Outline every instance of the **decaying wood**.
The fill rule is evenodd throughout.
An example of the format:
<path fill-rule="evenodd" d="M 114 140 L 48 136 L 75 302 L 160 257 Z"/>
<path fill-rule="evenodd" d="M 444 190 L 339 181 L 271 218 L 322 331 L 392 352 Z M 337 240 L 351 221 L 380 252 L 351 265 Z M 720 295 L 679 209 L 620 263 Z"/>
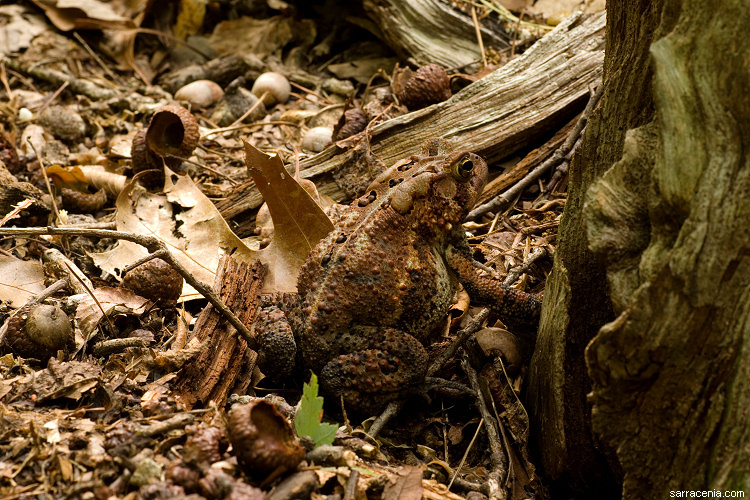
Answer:
<path fill-rule="evenodd" d="M 459 68 L 474 62 L 481 61 L 481 56 L 473 22 L 471 16 L 451 7 L 449 3 L 438 0 L 364 0 L 363 5 L 382 33 L 383 37 L 389 45 L 404 61 L 410 59 L 418 65 L 436 63 L 448 68 Z M 502 36 L 500 31 L 481 27 L 484 46 L 501 50 L 510 47 L 507 36 Z"/>
<path fill-rule="evenodd" d="M 750 117 L 747 95 L 750 80 L 746 60 L 750 44 L 745 32 L 750 16 L 744 2 L 725 0 L 708 3 L 697 0 L 666 0 L 658 3 L 653 18 L 659 23 L 654 41 L 643 46 L 651 54 L 650 64 L 641 68 L 647 81 L 638 91 L 653 96 L 652 121 L 627 132 L 620 160 L 590 188 L 584 210 L 591 247 L 605 260 L 617 319 L 603 326 L 585 351 L 592 382 L 592 423 L 595 430 L 615 450 L 623 471 L 623 498 L 662 498 L 679 491 L 740 492 L 750 489 L 750 328 L 750 249 L 750 197 L 750 157 L 747 153 Z M 638 5 L 622 4 L 614 7 L 641 33 L 645 10 Z M 634 104 L 617 93 L 626 108 Z M 624 80 L 626 90 L 633 82 Z"/>
<path fill-rule="evenodd" d="M 603 56 L 605 16 L 601 13 L 589 16 L 579 14 L 570 18 L 541 40 L 522 56 L 462 90 L 446 101 L 393 119 L 372 128 L 369 152 L 381 166 L 387 166 L 418 151 L 422 142 L 431 137 L 440 136 L 479 154 L 491 164 L 531 144 L 546 132 L 551 134 L 583 109 L 591 86 L 601 77 Z M 317 155 L 302 162 L 302 177 L 325 180 L 327 176 L 343 177 L 341 172 L 363 168 L 358 150 L 341 153 L 338 147 L 331 145 Z M 320 191 L 336 200 L 355 193 L 341 193 L 349 188 L 328 182 L 316 183 Z M 363 178 L 368 179 L 379 172 L 366 172 Z"/>
<path fill-rule="evenodd" d="M 194 328 L 196 338 L 202 342 L 210 337 L 208 346 L 193 360 L 181 370 L 173 386 L 173 393 L 184 408 L 191 408 L 198 402 L 205 404 L 213 400 L 220 407 L 224 405 L 243 367 L 254 362 L 255 353 L 249 350 L 246 341 L 236 333 L 235 329 L 224 320 L 223 316 L 209 304 L 201 313 Z M 225 256 L 221 259 L 214 289 L 228 307 L 235 311 L 242 322 L 247 325 L 251 325 L 256 312 L 266 269 L 259 263 L 252 264 L 238 262 L 229 256 Z"/>

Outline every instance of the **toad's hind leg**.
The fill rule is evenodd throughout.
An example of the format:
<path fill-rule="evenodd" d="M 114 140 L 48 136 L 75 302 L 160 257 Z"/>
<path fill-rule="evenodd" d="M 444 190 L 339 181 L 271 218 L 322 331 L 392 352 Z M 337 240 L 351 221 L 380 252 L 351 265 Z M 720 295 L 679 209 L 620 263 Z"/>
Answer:
<path fill-rule="evenodd" d="M 381 410 L 387 403 L 414 391 L 416 387 L 423 384 L 428 362 L 428 355 L 422 344 L 411 335 L 397 329 L 362 326 L 352 328 L 346 337 L 351 340 L 338 352 L 346 352 L 328 362 L 323 368 L 320 376 L 322 392 L 339 397 L 343 396 L 345 407 L 358 412 L 373 412 Z"/>

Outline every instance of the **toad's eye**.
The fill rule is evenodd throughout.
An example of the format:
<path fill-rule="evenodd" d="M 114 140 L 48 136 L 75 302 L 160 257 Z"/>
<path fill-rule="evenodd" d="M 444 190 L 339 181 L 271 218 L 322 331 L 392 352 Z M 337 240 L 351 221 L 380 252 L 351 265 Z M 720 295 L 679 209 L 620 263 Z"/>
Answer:
<path fill-rule="evenodd" d="M 451 165 L 451 175 L 455 178 L 460 181 L 465 181 L 469 180 L 473 171 L 474 163 L 469 156 L 464 156 L 458 160 Z"/>

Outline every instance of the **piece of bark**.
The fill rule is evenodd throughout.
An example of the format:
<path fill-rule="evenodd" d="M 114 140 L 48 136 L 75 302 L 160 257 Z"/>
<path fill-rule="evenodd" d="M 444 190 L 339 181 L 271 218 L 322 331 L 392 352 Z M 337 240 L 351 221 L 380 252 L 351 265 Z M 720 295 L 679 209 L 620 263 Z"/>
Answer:
<path fill-rule="evenodd" d="M 605 17 L 603 13 L 591 15 L 576 14 L 572 16 L 518 58 L 462 90 L 446 101 L 393 119 L 373 127 L 368 149 L 362 142 L 357 148 L 342 153 L 336 145 L 329 146 L 319 154 L 302 162 L 301 177 L 313 179 L 321 193 L 338 201 L 361 193 L 380 170 L 419 151 L 422 143 L 429 138 L 439 136 L 451 141 L 459 147 L 480 154 L 491 164 L 535 143 L 539 138 L 556 130 L 585 108 L 590 88 L 601 78 L 603 56 Z"/>
<path fill-rule="evenodd" d="M 380 30 L 385 41 L 403 60 L 412 60 L 418 65 L 436 63 L 448 68 L 459 68 L 482 60 L 474 24 L 471 16 L 451 7 L 450 3 L 437 0 L 364 0 L 363 6 Z M 492 22 L 494 30 L 487 27 L 492 21 L 485 18 L 480 24 L 483 43 L 485 47 L 491 47 L 499 51 L 510 47 L 509 39 L 500 26 Z"/>
<path fill-rule="evenodd" d="M 208 347 L 180 371 L 173 385 L 173 394 L 183 408 L 190 409 L 198 403 L 205 405 L 212 400 L 220 407 L 224 406 L 226 400 L 246 362 L 246 357 L 251 356 L 250 364 L 254 364 L 254 359 L 257 355 L 248 349 L 246 342 L 215 308 L 209 304 L 198 317 L 193 333 L 201 342 L 210 337 Z M 230 256 L 225 255 L 220 262 L 214 289 L 227 306 L 234 311 L 242 322 L 247 325 L 252 324 L 259 304 L 260 293 L 265 275 L 265 267 L 259 263 L 240 263 Z"/>

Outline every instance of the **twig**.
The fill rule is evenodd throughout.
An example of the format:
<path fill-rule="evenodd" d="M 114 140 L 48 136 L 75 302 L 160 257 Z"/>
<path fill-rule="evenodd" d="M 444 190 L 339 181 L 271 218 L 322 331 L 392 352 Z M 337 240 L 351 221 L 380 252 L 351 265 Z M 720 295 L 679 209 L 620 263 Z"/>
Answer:
<path fill-rule="evenodd" d="M 16 71 L 51 83 L 58 86 L 62 85 L 64 82 L 68 82 L 71 90 L 75 92 L 86 96 L 94 100 L 101 100 L 113 98 L 117 95 L 113 90 L 102 88 L 86 80 L 80 79 L 55 70 L 38 67 L 33 67 L 16 59 L 5 57 L 1 60 L 7 66 Z"/>
<path fill-rule="evenodd" d="M 602 96 L 604 85 L 600 83 L 596 91 L 592 93 L 589 101 L 584 111 L 575 126 L 566 140 L 545 162 L 535 168 L 514 185 L 499 196 L 488 202 L 473 209 L 467 216 L 467 220 L 474 220 L 483 215 L 489 212 L 495 212 L 499 210 L 503 210 L 509 206 L 511 202 L 540 177 L 545 172 L 550 168 L 558 163 L 572 149 L 583 129 L 590 115 L 593 111 Z"/>
<path fill-rule="evenodd" d="M 453 484 L 466 460 L 466 459 L 474 444 L 486 419 L 482 418 L 479 423 L 474 435 L 471 440 L 459 464 L 455 469 L 452 476 L 450 481 L 447 487 L 449 490 Z"/>
<path fill-rule="evenodd" d="M 242 115 L 227 127 L 228 128 L 236 127 L 236 126 L 244 121 L 244 119 L 251 115 L 253 111 L 254 111 L 263 103 L 264 99 L 268 96 L 269 92 L 265 90 L 258 98 L 256 102 Z"/>
<path fill-rule="evenodd" d="M 476 12 L 476 7 L 471 6 L 471 11 L 472 19 L 474 26 L 476 35 L 482 59 L 483 66 L 485 69 L 488 65 L 482 38 L 480 27 Z"/>
<path fill-rule="evenodd" d="M 60 218 L 59 210 L 56 203 L 55 194 L 52 189 L 42 159 L 34 144 L 32 143 L 30 135 L 27 139 L 28 144 L 30 145 L 36 156 L 40 166 L 40 169 L 42 173 L 49 193 L 51 198 L 52 203 L 56 218 L 59 222 Z"/>
<path fill-rule="evenodd" d="M 113 336 L 116 335 L 117 331 L 111 319 L 107 314 L 102 305 L 87 283 L 79 276 L 75 272 L 71 266 L 66 262 L 63 263 L 69 268 L 70 274 L 74 276 L 80 283 L 85 289 L 87 293 L 94 301 L 98 307 L 108 324 L 110 328 L 110 332 Z"/>
<path fill-rule="evenodd" d="M 65 88 L 69 86 L 69 82 L 64 82 L 47 100 L 38 110 L 36 110 L 37 115 L 40 115 L 59 95 Z"/>
<path fill-rule="evenodd" d="M 73 35 L 76 39 L 83 47 L 86 51 L 97 63 L 114 82 L 115 82 L 117 78 L 115 74 L 109 69 L 99 57 L 91 48 L 81 36 L 74 30 Z"/>
<path fill-rule="evenodd" d="M 395 417 L 404 405 L 404 400 L 397 400 L 389 403 L 385 409 L 375 420 L 368 430 L 368 435 L 374 438 L 377 437 L 380 432 L 390 420 L 391 418 Z"/>
<path fill-rule="evenodd" d="M 196 279 L 171 253 L 164 242 L 153 236 L 139 235 L 118 231 L 91 229 L 84 229 L 61 227 L 47 227 L 45 228 L 0 228 L 0 235 L 26 236 L 43 235 L 65 235 L 120 239 L 133 242 L 144 247 L 151 253 L 159 252 L 160 257 L 167 262 L 192 286 L 223 314 L 226 319 L 235 327 L 251 349 L 257 350 L 258 345 L 256 340 L 249 330 L 225 304 L 210 287 Z"/>
<path fill-rule="evenodd" d="M 200 139 L 202 141 L 208 137 L 215 134 L 244 129 L 250 127 L 260 127 L 268 125 L 285 125 L 299 127 L 301 126 L 297 123 L 286 121 L 270 121 L 268 122 L 260 122 L 245 124 L 241 124 L 236 126 L 219 128 L 211 130 L 203 135 Z"/>
<path fill-rule="evenodd" d="M 534 262 L 547 255 L 547 249 L 543 246 L 541 246 L 536 248 L 526 257 L 521 265 L 513 267 L 508 273 L 503 283 L 507 286 L 512 285 L 523 273 L 527 272 L 530 267 Z"/>
<path fill-rule="evenodd" d="M 557 167 L 545 189 L 544 193 L 549 193 L 558 187 L 558 185 L 568 173 L 570 163 L 575 152 L 582 141 L 582 137 L 579 137 L 577 141 L 563 160 Z"/>
<path fill-rule="evenodd" d="M 491 311 L 487 308 L 484 308 L 477 314 L 472 319 L 456 336 L 452 342 L 441 355 L 436 358 L 427 370 L 427 376 L 432 376 L 439 371 L 448 360 L 453 357 L 457 350 L 468 338 L 479 330 Z"/>
<path fill-rule="evenodd" d="M 355 500 L 357 491 L 360 472 L 354 469 L 350 469 L 350 474 L 348 479 L 347 479 L 344 496 L 344 500 Z"/>
<path fill-rule="evenodd" d="M 110 339 L 98 343 L 93 346 L 92 353 L 95 357 L 102 357 L 121 352 L 128 348 L 146 348 L 145 339 L 134 337 L 125 338 Z"/>
<path fill-rule="evenodd" d="M 487 424 L 486 427 L 491 452 L 490 457 L 492 468 L 488 475 L 487 483 L 489 490 L 488 496 L 492 499 L 506 499 L 505 491 L 501 488 L 502 480 L 502 476 L 507 473 L 507 461 L 501 445 L 501 441 L 500 434 L 496 426 L 496 421 L 486 404 L 477 374 L 469 360 L 468 356 L 465 352 L 461 364 L 469 379 L 471 386 L 477 393 L 477 403 L 480 413 Z"/>

